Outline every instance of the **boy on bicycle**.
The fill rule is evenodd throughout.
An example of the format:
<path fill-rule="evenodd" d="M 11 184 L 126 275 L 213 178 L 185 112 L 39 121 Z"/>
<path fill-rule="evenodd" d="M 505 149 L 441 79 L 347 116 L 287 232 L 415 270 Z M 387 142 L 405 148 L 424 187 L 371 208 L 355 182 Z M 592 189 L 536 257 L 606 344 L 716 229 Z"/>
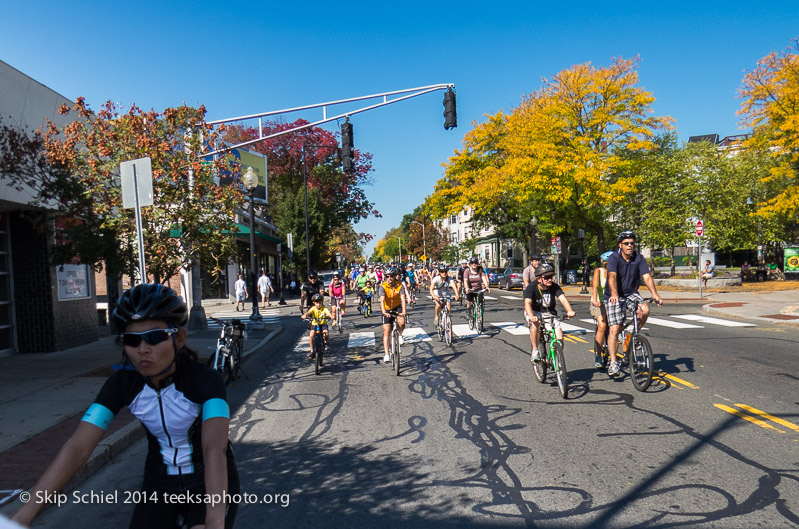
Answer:
<path fill-rule="evenodd" d="M 439 273 L 433 277 L 430 287 L 430 293 L 434 300 L 435 304 L 435 315 L 434 319 L 436 326 L 438 323 L 442 304 L 441 297 L 447 295 L 450 290 L 455 293 L 455 300 L 459 300 L 459 295 L 456 286 L 458 282 L 448 275 L 448 268 L 444 265 L 440 265 Z M 451 306 L 447 307 L 451 310 Z"/>
<path fill-rule="evenodd" d="M 372 297 L 374 293 L 374 289 L 373 284 L 371 280 L 367 280 L 366 285 L 363 290 L 364 301 L 365 305 L 371 305 Z"/>
<path fill-rule="evenodd" d="M 327 322 L 331 319 L 331 314 L 328 308 L 324 306 L 324 297 L 320 294 L 314 294 L 312 298 L 313 306 L 305 313 L 300 317 L 304 320 L 311 316 L 311 325 L 309 334 L 309 338 L 311 351 L 307 358 L 314 359 L 317 352 L 314 349 L 314 340 L 317 324 L 323 334 L 324 347 L 325 351 L 329 350 L 328 339 L 329 335 Z M 331 320 L 334 327 L 336 324 L 335 320 Z"/>
<path fill-rule="evenodd" d="M 525 316 L 530 326 L 530 333 L 532 346 L 531 363 L 539 363 L 542 359 L 538 346 L 540 339 L 540 330 L 541 322 L 545 320 L 551 325 L 555 332 L 558 340 L 563 340 L 563 334 L 556 308 L 556 300 L 560 302 L 566 311 L 566 317 L 570 318 L 576 316 L 561 287 L 553 281 L 555 273 L 551 264 L 543 263 L 537 267 L 535 271 L 536 281 L 530 283 L 524 291 Z"/>

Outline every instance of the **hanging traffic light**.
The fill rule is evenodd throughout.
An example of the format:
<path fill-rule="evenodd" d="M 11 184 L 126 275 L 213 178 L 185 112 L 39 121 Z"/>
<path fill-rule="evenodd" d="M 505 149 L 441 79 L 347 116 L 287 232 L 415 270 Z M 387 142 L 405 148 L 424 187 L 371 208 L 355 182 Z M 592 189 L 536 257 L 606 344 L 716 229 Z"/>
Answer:
<path fill-rule="evenodd" d="M 445 118 L 444 128 L 447 130 L 457 127 L 456 98 L 456 94 L 450 87 L 445 94 L 443 103 L 444 107 L 444 112 L 443 114 Z"/>
<path fill-rule="evenodd" d="M 351 172 L 354 166 L 353 162 L 354 150 L 353 131 L 353 127 L 348 118 L 347 121 L 341 125 L 342 153 L 341 157 L 342 161 L 342 167 L 345 172 Z"/>

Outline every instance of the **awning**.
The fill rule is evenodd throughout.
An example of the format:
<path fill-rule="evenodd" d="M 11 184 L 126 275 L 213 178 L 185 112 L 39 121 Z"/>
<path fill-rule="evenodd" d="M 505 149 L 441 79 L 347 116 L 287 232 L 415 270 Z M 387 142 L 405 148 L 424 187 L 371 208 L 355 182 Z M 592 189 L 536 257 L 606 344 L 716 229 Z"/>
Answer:
<path fill-rule="evenodd" d="M 255 236 L 262 239 L 278 244 L 285 244 L 285 241 L 271 235 L 260 232 L 256 228 L 255 232 Z M 235 235 L 249 238 L 250 232 L 249 226 L 237 223 L 238 231 Z"/>

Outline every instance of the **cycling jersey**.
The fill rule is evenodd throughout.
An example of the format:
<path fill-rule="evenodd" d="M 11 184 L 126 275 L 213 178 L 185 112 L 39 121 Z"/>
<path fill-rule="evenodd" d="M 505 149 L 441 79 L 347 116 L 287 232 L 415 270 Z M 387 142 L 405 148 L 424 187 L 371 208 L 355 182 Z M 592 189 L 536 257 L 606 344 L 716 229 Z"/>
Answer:
<path fill-rule="evenodd" d="M 367 276 L 365 274 L 359 275 L 356 281 L 356 288 L 361 289 L 365 287 L 368 280 Z"/>
<path fill-rule="evenodd" d="M 91 406 L 82 419 L 105 430 L 122 407 L 126 406 L 145 428 L 148 444 L 144 475 L 144 487 L 169 491 L 183 491 L 204 485 L 204 471 L 202 441 L 202 422 L 213 417 L 229 417 L 229 407 L 226 400 L 225 387 L 221 377 L 209 367 L 176 355 L 174 374 L 161 381 L 161 388 L 156 391 L 138 371 L 123 370 L 114 372 L 105 383 Z M 226 452 L 228 475 L 236 474 L 235 462 L 229 441 Z"/>
<path fill-rule="evenodd" d="M 409 271 L 406 271 L 406 275 L 409 280 L 411 284 L 414 284 L 416 282 L 415 271 L 411 270 L 407 270 Z"/>
<path fill-rule="evenodd" d="M 314 325 L 327 325 L 328 321 L 332 316 L 328 308 L 323 306 L 320 310 L 315 305 L 308 311 L 308 315 L 311 319 L 311 323 Z"/>
<path fill-rule="evenodd" d="M 453 288 L 452 283 L 451 285 L 452 278 L 447 276 L 443 277 L 441 275 L 435 276 L 432 281 L 432 288 L 438 297 L 445 296 L 449 294 Z"/>
<path fill-rule="evenodd" d="M 392 287 L 386 282 L 380 284 L 378 297 L 384 298 L 384 308 L 387 310 L 394 310 L 401 307 L 401 297 L 406 295 L 404 284 L 400 283 Z"/>
<path fill-rule="evenodd" d="M 323 288 L 323 283 L 318 280 L 314 282 L 307 281 L 301 285 L 301 290 L 310 296 L 317 293 L 322 293 Z"/>
<path fill-rule="evenodd" d="M 331 296 L 339 297 L 343 297 L 343 286 L 344 286 L 343 282 L 339 282 L 337 285 L 335 282 L 332 282 L 330 286 L 330 290 Z"/>

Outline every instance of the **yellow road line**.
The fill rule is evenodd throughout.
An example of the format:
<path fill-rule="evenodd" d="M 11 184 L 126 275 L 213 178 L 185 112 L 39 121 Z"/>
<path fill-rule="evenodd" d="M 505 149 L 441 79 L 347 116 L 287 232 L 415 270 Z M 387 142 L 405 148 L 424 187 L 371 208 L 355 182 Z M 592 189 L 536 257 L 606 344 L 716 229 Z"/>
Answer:
<path fill-rule="evenodd" d="M 677 382 L 688 387 L 692 389 L 699 389 L 699 387 L 689 382 L 672 375 L 660 371 L 658 374 L 663 377 L 665 377 L 672 381 Z"/>
<path fill-rule="evenodd" d="M 715 407 L 744 419 L 757 425 L 763 428 L 775 430 L 781 433 L 787 433 L 755 417 L 749 415 L 741 411 L 722 404 L 714 404 Z"/>
<path fill-rule="evenodd" d="M 681 386 L 675 382 L 671 381 L 670 380 L 669 384 L 676 389 L 680 389 L 681 390 L 686 389 Z M 665 382 L 664 377 L 659 376 L 657 375 L 653 375 L 653 380 L 660 380 Z"/>
<path fill-rule="evenodd" d="M 578 336 L 570 336 L 572 339 L 578 341 L 582 343 L 588 343 L 587 341 L 582 338 Z"/>
<path fill-rule="evenodd" d="M 799 432 L 799 426 L 779 418 L 757 409 L 744 404 L 736 404 L 734 405 L 752 413 L 754 413 L 763 417 L 771 421 L 786 427 L 792 430 Z"/>

